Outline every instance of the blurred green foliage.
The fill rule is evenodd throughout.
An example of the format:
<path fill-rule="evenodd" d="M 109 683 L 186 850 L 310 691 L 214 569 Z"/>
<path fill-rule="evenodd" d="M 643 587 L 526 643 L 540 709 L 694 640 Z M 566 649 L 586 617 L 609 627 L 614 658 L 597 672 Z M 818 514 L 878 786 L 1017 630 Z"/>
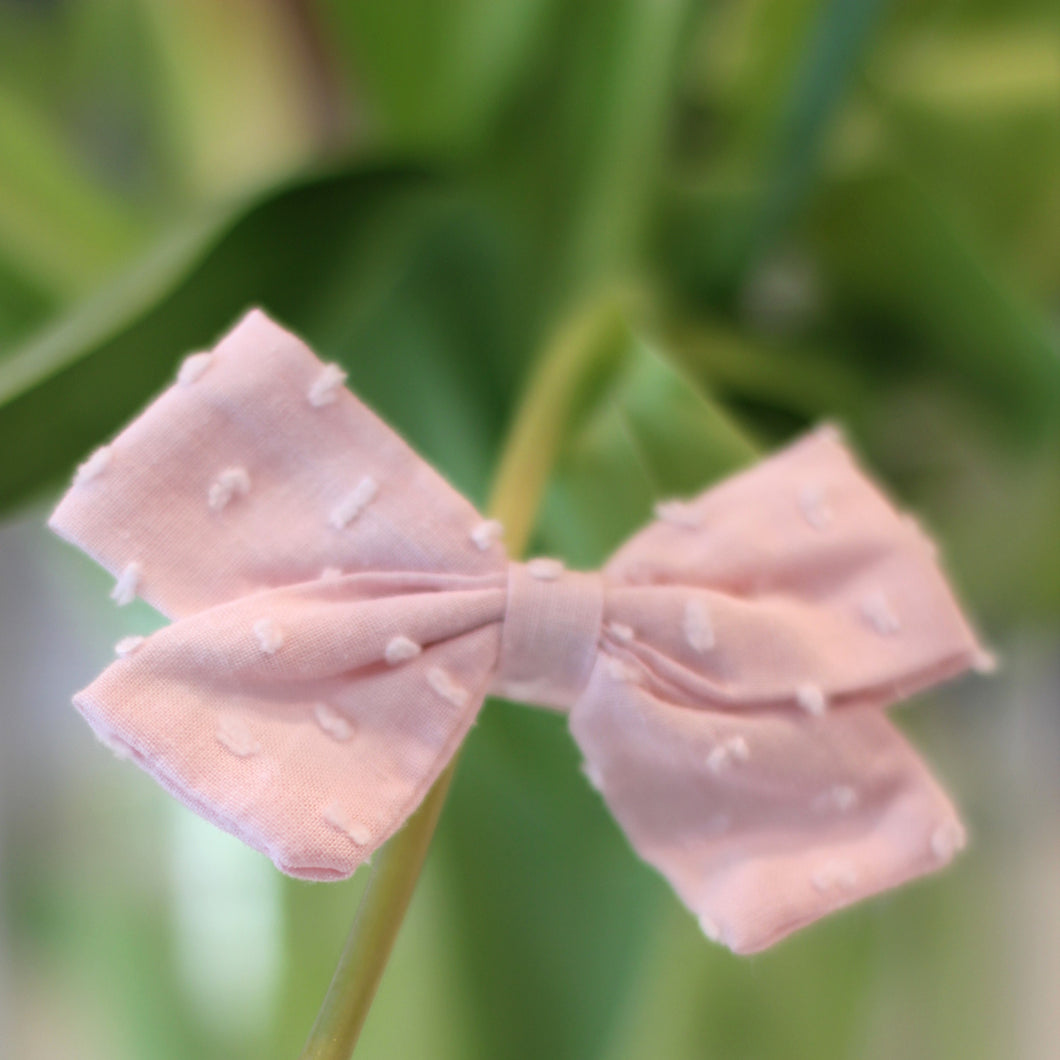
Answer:
<path fill-rule="evenodd" d="M 251 304 L 260 304 L 349 371 L 352 386 L 458 486 L 480 501 L 534 356 L 595 299 L 612 299 L 619 317 L 597 379 L 572 421 L 539 526 L 538 545 L 594 564 L 644 518 L 655 498 L 700 487 L 822 416 L 841 420 L 873 463 L 941 535 L 957 579 L 998 638 L 1032 614 L 1052 620 L 1060 609 L 1057 293 L 1060 289 L 1060 10 L 1045 0 L 886 4 L 879 0 L 402 0 L 96 0 L 0 1 L 0 453 L 0 505 L 9 511 L 48 491 L 164 384 L 185 352 L 211 342 Z M 984 999 L 991 949 L 975 946 L 987 874 L 963 871 L 840 916 L 754 961 L 738 961 L 705 944 L 664 886 L 633 857 L 582 778 L 561 718 L 494 703 L 469 740 L 426 876 L 358 1056 L 535 1058 L 991 1056 L 1006 1055 Z M 286 939 L 280 1002 L 237 1039 L 199 1024 L 176 979 L 173 940 L 143 894 L 131 905 L 108 889 L 72 896 L 57 867 L 30 857 L 5 885 L 20 947 L 55 953 L 74 992 L 102 1008 L 130 1057 L 294 1056 L 312 1019 L 362 883 L 312 888 L 283 882 Z"/>

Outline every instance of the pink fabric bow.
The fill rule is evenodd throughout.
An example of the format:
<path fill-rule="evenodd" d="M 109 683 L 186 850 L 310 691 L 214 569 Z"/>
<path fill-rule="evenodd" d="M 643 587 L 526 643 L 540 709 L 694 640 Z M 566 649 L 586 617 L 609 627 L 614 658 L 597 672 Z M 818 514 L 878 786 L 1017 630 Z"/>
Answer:
<path fill-rule="evenodd" d="M 346 877 L 401 826 L 453 755 L 489 692 L 566 711 L 590 777 L 640 855 L 664 874 L 710 936 L 740 953 L 757 951 L 825 913 L 947 863 L 965 838 L 949 799 L 880 708 L 986 660 L 936 565 L 930 543 L 858 470 L 834 431 L 826 428 L 691 501 L 660 505 L 658 519 L 628 542 L 598 574 L 569 572 L 557 561 L 508 562 L 497 525 L 483 517 L 342 385 L 345 376 L 256 310 L 212 350 L 186 359 L 176 382 L 112 442 L 85 462 L 49 524 L 116 574 L 115 600 L 141 596 L 176 621 L 152 636 L 121 642 L 118 659 L 74 701 L 104 743 L 132 759 L 193 810 L 265 853 L 286 873 L 318 881 Z"/>

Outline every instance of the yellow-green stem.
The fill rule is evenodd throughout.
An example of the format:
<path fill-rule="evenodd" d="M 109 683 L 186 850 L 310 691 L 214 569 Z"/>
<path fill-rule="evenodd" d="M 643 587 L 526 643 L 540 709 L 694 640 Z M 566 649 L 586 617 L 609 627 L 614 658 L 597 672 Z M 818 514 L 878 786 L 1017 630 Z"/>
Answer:
<path fill-rule="evenodd" d="M 504 523 L 506 543 L 510 556 L 522 555 L 528 543 L 547 482 L 566 430 L 622 323 L 619 302 L 609 297 L 594 303 L 560 329 L 544 353 L 531 379 L 500 459 L 488 507 L 490 514 Z M 327 993 L 302 1054 L 302 1060 L 348 1060 L 358 1040 L 428 852 L 456 764 L 455 756 L 405 826 L 380 852 Z"/>

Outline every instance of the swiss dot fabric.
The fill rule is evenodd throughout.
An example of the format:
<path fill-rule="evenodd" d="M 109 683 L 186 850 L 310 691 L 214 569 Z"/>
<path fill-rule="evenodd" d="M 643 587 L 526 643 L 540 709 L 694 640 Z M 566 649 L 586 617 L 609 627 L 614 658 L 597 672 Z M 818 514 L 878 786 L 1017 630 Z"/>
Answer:
<path fill-rule="evenodd" d="M 499 524 L 486 520 L 343 386 L 344 374 L 255 310 L 212 350 L 189 356 L 170 387 L 113 441 L 84 463 L 49 525 L 113 572 L 116 604 L 141 596 L 175 620 L 158 634 L 121 641 L 117 660 L 74 701 L 105 744 L 133 760 L 190 808 L 268 855 L 282 871 L 313 880 L 347 877 L 404 822 L 457 749 L 489 691 L 569 712 L 572 733 L 586 759 L 586 770 L 637 852 L 666 876 L 709 936 L 739 952 L 753 952 L 833 909 L 948 863 L 965 837 L 947 796 L 882 711 L 886 704 L 987 661 L 936 564 L 930 542 L 864 477 L 833 430 L 823 429 L 695 499 L 672 501 L 598 573 L 572 572 L 552 558 L 509 564 Z"/>

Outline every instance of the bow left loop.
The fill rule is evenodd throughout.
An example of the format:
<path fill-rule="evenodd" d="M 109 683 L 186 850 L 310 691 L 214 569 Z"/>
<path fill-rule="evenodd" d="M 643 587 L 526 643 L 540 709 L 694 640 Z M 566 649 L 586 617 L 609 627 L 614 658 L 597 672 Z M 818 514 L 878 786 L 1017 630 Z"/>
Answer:
<path fill-rule="evenodd" d="M 121 645 L 125 654 L 74 701 L 103 741 L 138 764 L 193 810 L 267 854 L 284 872 L 317 880 L 347 876 L 407 818 L 453 755 L 481 705 L 499 650 L 507 560 L 495 528 L 341 384 L 345 377 L 259 311 L 253 311 L 211 351 L 189 356 L 174 383 L 110 443 L 87 460 L 49 521 L 52 528 L 114 573 L 118 603 L 139 595 L 177 622 L 141 643 Z"/>

